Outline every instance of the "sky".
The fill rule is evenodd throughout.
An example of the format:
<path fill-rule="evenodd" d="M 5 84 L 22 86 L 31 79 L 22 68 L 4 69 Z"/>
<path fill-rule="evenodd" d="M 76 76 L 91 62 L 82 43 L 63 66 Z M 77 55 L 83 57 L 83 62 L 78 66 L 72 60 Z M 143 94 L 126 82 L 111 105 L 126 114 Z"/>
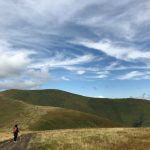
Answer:
<path fill-rule="evenodd" d="M 6 0 L 4 1 L 0 1 L 0 90 L 15 89 L 58 89 L 79 94 L 82 95 L 96 97 L 108 97 L 112 98 L 127 97 L 139 97 L 150 98 L 150 12 L 150 1 L 148 0 L 89 0 Z"/>

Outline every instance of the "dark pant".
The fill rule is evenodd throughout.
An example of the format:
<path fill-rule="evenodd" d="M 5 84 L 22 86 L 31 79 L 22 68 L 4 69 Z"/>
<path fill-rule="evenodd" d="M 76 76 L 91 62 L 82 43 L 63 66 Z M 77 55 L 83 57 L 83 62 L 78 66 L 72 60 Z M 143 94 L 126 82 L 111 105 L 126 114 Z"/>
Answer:
<path fill-rule="evenodd" d="M 18 133 L 15 133 L 14 136 L 14 141 L 16 141 L 18 136 Z"/>

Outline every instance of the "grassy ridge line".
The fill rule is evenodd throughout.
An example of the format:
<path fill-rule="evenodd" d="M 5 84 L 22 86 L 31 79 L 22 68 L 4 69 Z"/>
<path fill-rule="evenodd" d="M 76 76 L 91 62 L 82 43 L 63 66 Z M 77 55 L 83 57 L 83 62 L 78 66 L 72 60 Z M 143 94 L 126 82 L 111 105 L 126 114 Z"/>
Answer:
<path fill-rule="evenodd" d="M 85 97 L 78 95 L 67 92 L 62 91 L 58 90 L 8 90 L 0 93 L 4 95 L 7 97 L 12 97 L 10 98 L 21 100 L 31 104 L 37 105 L 48 106 L 63 107 L 78 110 L 87 111 L 87 110 L 91 111 L 93 110 L 89 110 L 88 104 L 87 97 Z"/>
<path fill-rule="evenodd" d="M 110 99 L 100 98 L 102 99 L 86 97 L 66 92 L 58 90 L 9 90 L 1 93 L 7 97 L 18 99 L 25 102 L 36 105 L 47 106 L 52 106 L 65 108 L 84 112 L 94 114 L 101 117 L 109 119 L 124 125 L 125 126 L 131 127 L 133 124 L 135 122 L 142 118 L 143 122 L 142 126 L 150 126 L 150 101 L 135 99 Z"/>
<path fill-rule="evenodd" d="M 103 126 L 110 127 L 119 126 L 119 125 L 107 119 L 101 118 L 94 115 L 89 114 L 72 110 L 68 110 L 63 108 L 46 106 L 37 106 L 29 104 L 23 103 L 25 102 L 15 100 L 13 99 L 7 98 L 1 95 L 0 98 L 0 131 L 7 131 L 11 132 L 12 127 L 17 123 L 20 126 L 21 130 L 44 130 L 57 129 L 70 128 L 91 127 L 105 127 Z"/>

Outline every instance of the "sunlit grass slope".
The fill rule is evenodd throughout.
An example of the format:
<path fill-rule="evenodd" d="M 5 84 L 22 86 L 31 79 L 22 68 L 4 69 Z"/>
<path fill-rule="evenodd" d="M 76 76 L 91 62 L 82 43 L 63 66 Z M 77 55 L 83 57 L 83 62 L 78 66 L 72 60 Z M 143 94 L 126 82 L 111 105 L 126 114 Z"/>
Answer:
<path fill-rule="evenodd" d="M 19 124 L 21 130 L 42 130 L 57 129 L 70 128 L 91 127 L 110 127 L 119 126 L 119 125 L 107 119 L 101 118 L 94 115 L 89 114 L 80 112 L 79 111 L 69 110 L 61 108 L 46 106 L 36 106 L 29 104 L 23 103 L 25 102 L 15 100 L 10 98 L 6 98 L 3 94 L 0 97 L 0 131 L 6 131 L 11 130 L 14 125 L 15 124 Z"/>
<path fill-rule="evenodd" d="M 33 149 L 40 150 L 58 150 L 56 149 L 63 150 L 149 150 L 150 148 L 150 128 L 131 129 L 125 128 L 118 128 L 120 129 L 115 128 L 111 129 L 112 128 L 106 129 L 102 128 L 100 129 L 89 129 L 69 130 L 61 130 L 42 132 L 38 133 L 34 136 L 30 142 L 29 146 L 29 150 L 35 150 Z"/>
<path fill-rule="evenodd" d="M 142 120 L 142 126 L 150 126 L 150 101 L 135 99 L 118 99 L 94 98 L 86 97 L 66 92 L 58 90 L 7 90 L 9 91 L 1 92 L 5 97 L 8 97 L 29 103 L 31 104 L 45 106 L 53 106 L 57 107 L 68 108 L 74 110 L 76 110 L 93 114 L 105 118 L 107 118 L 125 126 L 129 126 L 129 127 L 133 126 L 134 123 L 139 121 Z"/>

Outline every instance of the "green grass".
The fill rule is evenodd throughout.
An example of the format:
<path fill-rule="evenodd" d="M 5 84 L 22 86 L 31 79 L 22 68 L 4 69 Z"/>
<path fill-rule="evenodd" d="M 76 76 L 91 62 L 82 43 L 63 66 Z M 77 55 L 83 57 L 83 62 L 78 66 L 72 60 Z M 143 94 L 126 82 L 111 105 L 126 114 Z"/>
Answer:
<path fill-rule="evenodd" d="M 40 132 L 35 135 L 31 140 L 29 144 L 29 150 L 35 150 L 33 149 L 40 150 L 79 150 L 77 149 L 84 150 L 149 150 L 150 146 L 150 128 L 143 128 L 139 129 L 129 128 L 118 128 L 120 129 L 114 128 L 115 129 L 110 128 L 108 129 L 102 128 L 100 129 L 91 129 L 61 130 L 52 131 Z"/>
<path fill-rule="evenodd" d="M 7 99 L 4 95 L 0 95 L 0 131 L 11 131 L 14 124 L 19 124 L 21 131 L 24 130 L 42 130 L 57 129 L 70 128 L 91 127 L 104 127 L 104 126 L 109 127 L 120 126 L 117 124 L 112 122 L 112 121 L 89 114 L 72 110 L 69 110 L 61 108 L 46 106 L 37 106 L 29 104 L 24 103 L 24 102 L 8 98 Z"/>
<path fill-rule="evenodd" d="M 7 101 L 5 98 L 0 97 L 0 131 L 3 128 L 7 128 L 12 125 L 13 122 L 17 120 L 17 118 L 20 118 L 20 114 L 23 114 L 25 110 L 25 106 L 24 108 L 25 105 L 21 102 L 17 102 L 13 100 L 8 99 Z"/>
<path fill-rule="evenodd" d="M 116 99 L 94 98 L 86 97 L 66 92 L 58 90 L 34 90 L 30 91 L 20 90 L 7 90 L 9 91 L 2 92 L 0 93 L 4 96 L 26 102 L 30 104 L 45 106 L 49 106 L 60 107 L 75 110 L 92 114 L 96 115 L 103 118 L 107 118 L 125 126 L 129 127 L 133 126 L 133 123 L 141 119 L 142 116 L 143 123 L 142 126 L 146 127 L 150 126 L 150 101 L 133 99 Z"/>
<path fill-rule="evenodd" d="M 64 109 L 58 108 L 60 109 L 54 109 L 51 111 L 50 111 L 45 115 L 40 118 L 38 122 L 36 122 L 31 126 L 30 130 L 47 130 L 60 129 L 77 128 L 82 128 L 99 127 L 119 127 L 120 125 L 113 122 L 107 119 L 101 118 L 95 115 L 93 115 L 77 111 L 70 110 Z"/>
<path fill-rule="evenodd" d="M 10 98 L 21 100 L 28 103 L 36 105 L 48 106 L 52 106 L 66 108 L 78 110 L 86 111 L 89 109 L 87 99 L 86 97 L 82 97 L 82 96 L 66 92 L 65 92 L 58 90 L 10 90 L 0 93 L 8 97 L 12 97 Z"/>

